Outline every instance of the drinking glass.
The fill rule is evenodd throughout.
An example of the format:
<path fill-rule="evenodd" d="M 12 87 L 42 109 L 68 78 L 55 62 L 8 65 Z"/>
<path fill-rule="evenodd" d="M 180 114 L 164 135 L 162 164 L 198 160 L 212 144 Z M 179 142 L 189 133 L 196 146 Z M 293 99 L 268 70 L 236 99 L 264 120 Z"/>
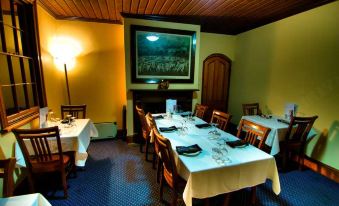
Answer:
<path fill-rule="evenodd" d="M 210 123 L 213 129 L 213 130 L 209 132 L 210 136 L 209 139 L 214 140 L 215 140 L 219 139 L 221 135 L 218 131 L 217 128 L 218 124 L 216 123 Z"/>

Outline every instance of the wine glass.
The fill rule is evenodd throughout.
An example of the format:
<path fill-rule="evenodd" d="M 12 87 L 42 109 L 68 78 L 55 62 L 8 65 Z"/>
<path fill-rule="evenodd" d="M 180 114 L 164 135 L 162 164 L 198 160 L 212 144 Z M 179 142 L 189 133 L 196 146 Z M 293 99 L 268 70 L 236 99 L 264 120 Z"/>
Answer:
<path fill-rule="evenodd" d="M 214 140 L 220 139 L 218 138 L 221 136 L 220 132 L 218 132 L 217 128 L 218 124 L 216 123 L 210 123 L 210 124 L 212 127 L 213 128 L 212 131 L 209 132 L 210 136 L 209 139 Z"/>

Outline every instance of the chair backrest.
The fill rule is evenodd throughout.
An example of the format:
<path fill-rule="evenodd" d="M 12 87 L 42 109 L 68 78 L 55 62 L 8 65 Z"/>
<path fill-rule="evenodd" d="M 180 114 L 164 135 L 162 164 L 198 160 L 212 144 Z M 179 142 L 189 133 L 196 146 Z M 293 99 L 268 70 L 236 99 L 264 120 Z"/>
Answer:
<path fill-rule="evenodd" d="M 27 167 L 30 172 L 43 172 L 54 171 L 58 169 L 64 169 L 62 150 L 60 137 L 59 130 L 57 126 L 53 127 L 34 129 L 14 129 L 13 132 L 15 135 L 19 145 L 24 157 Z M 51 142 L 56 140 L 57 153 L 52 153 L 54 147 Z"/>
<path fill-rule="evenodd" d="M 227 126 L 232 116 L 232 115 L 229 114 L 218 110 L 213 110 L 212 115 L 210 122 L 211 123 L 216 123 L 218 124 L 218 128 L 222 130 L 226 131 Z"/>
<path fill-rule="evenodd" d="M 8 197 L 13 196 L 14 188 L 14 183 L 13 174 L 15 167 L 16 159 L 14 158 L 10 158 L 6 159 L 1 159 L 0 162 L 0 178 L 3 178 L 3 197 Z"/>
<path fill-rule="evenodd" d="M 150 137 L 151 135 L 155 142 L 155 137 L 154 130 L 158 130 L 157 127 L 156 123 L 151 113 L 148 112 L 146 116 L 146 118 L 150 131 Z M 159 149 L 157 144 L 154 144 L 155 147 L 154 148 L 157 155 L 159 153 Z"/>
<path fill-rule="evenodd" d="M 61 116 L 63 120 L 67 115 L 71 115 L 76 118 L 78 119 L 80 118 L 85 119 L 86 117 L 86 107 L 88 107 L 84 104 L 80 105 L 61 105 Z"/>
<path fill-rule="evenodd" d="M 200 118 L 203 119 L 204 119 L 206 113 L 208 109 L 208 106 L 200 104 L 196 104 L 195 108 L 194 113 L 195 116 Z"/>
<path fill-rule="evenodd" d="M 174 158 L 171 144 L 169 140 L 161 135 L 158 131 L 154 129 L 155 139 L 155 144 L 158 145 L 159 150 L 161 158 L 163 162 L 163 176 L 168 184 L 171 188 L 177 189 L 178 183 L 178 175 L 176 166 Z"/>
<path fill-rule="evenodd" d="M 150 128 L 147 122 L 144 110 L 140 107 L 137 104 L 136 106 L 136 110 L 138 114 L 141 126 L 142 134 L 143 138 L 147 140 L 149 137 L 150 132 Z"/>
<path fill-rule="evenodd" d="M 259 108 L 259 103 L 251 103 L 247 104 L 242 104 L 243 111 L 243 115 L 261 115 L 261 112 Z"/>
<path fill-rule="evenodd" d="M 264 149 L 264 144 L 271 129 L 255 123 L 244 119 L 243 118 L 240 122 L 239 128 L 238 130 L 237 137 L 243 139 L 247 142 L 253 145 L 262 150 Z M 241 135 L 245 134 L 244 135 L 244 136 Z"/>
<path fill-rule="evenodd" d="M 318 117 L 319 116 L 305 117 L 299 117 L 291 116 L 291 118 L 289 126 L 285 137 L 285 141 L 286 143 L 291 142 L 299 142 L 303 144 L 307 143 L 306 142 L 307 137 L 315 121 Z"/>

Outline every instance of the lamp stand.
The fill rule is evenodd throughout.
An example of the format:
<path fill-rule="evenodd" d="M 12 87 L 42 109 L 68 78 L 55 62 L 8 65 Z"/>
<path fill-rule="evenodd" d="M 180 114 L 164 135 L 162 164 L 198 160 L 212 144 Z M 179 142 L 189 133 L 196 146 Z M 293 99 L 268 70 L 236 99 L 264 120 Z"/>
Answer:
<path fill-rule="evenodd" d="M 64 68 L 66 83 L 68 98 L 68 104 L 71 105 L 71 102 L 70 93 L 68 79 L 67 70 L 66 63 L 64 64 Z"/>

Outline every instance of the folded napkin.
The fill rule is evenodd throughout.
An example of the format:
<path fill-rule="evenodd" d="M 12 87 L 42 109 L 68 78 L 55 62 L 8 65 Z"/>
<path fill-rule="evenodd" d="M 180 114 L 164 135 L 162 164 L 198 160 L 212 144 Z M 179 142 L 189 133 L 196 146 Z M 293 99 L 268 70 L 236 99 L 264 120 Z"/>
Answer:
<path fill-rule="evenodd" d="M 278 122 L 281 122 L 289 125 L 291 123 L 287 120 L 281 119 L 277 119 Z"/>
<path fill-rule="evenodd" d="M 199 128 L 202 128 L 211 127 L 211 125 L 207 123 L 203 123 L 205 124 L 196 124 L 195 126 Z"/>
<path fill-rule="evenodd" d="M 165 118 L 161 115 L 157 115 L 159 116 L 153 116 L 153 119 L 157 120 L 158 119 L 163 119 Z"/>
<path fill-rule="evenodd" d="M 178 146 L 177 145 L 176 150 L 179 155 L 185 154 L 189 154 L 196 153 L 202 151 L 202 149 L 196 144 L 188 146 Z"/>
<path fill-rule="evenodd" d="M 159 130 L 162 132 L 168 132 L 177 130 L 178 129 L 174 126 L 170 126 L 172 127 L 159 127 Z"/>
<path fill-rule="evenodd" d="M 181 114 L 182 117 L 186 117 L 190 115 L 191 114 Z"/>
<path fill-rule="evenodd" d="M 241 147 L 248 146 L 249 144 L 249 143 L 243 140 L 237 140 L 233 141 L 226 142 L 226 144 L 227 144 L 231 147 L 233 148 L 237 147 Z"/>

